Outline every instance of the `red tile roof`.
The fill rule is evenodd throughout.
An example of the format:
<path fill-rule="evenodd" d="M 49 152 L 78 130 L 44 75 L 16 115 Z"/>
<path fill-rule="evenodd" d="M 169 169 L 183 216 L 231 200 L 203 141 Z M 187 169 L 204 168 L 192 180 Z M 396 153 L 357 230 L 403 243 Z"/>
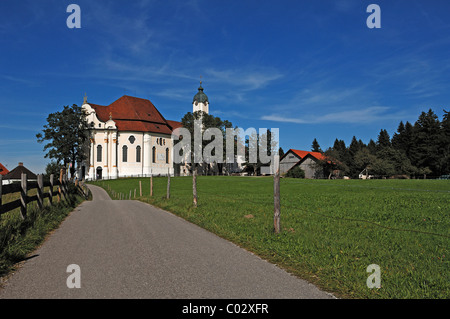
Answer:
<path fill-rule="evenodd" d="M 9 170 L 0 163 L 0 175 L 4 175 L 3 176 L 7 174 L 8 172 L 9 174 Z"/>
<path fill-rule="evenodd" d="M 319 160 L 324 160 L 325 158 L 325 157 L 322 153 L 318 152 L 307 151 L 290 149 L 286 154 L 290 151 L 291 151 L 297 155 L 302 159 L 309 154 Z"/>
<path fill-rule="evenodd" d="M 103 106 L 89 103 L 90 106 L 93 107 L 100 121 L 107 122 L 110 118 L 110 114 L 112 119 L 116 124 L 119 131 L 128 131 L 151 132 L 171 135 L 174 128 L 171 126 L 180 122 L 172 121 L 167 121 L 149 100 L 125 95 L 112 103 L 108 106 Z"/>
<path fill-rule="evenodd" d="M 167 120 L 167 122 L 172 128 L 174 131 L 176 128 L 180 128 L 182 127 L 182 123 L 177 121 L 169 120 Z"/>

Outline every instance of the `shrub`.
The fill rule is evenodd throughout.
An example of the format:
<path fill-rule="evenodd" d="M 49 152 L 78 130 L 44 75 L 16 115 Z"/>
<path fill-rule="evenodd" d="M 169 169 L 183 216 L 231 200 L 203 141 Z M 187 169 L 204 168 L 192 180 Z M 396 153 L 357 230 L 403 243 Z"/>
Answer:
<path fill-rule="evenodd" d="M 287 177 L 298 178 L 305 178 L 305 174 L 304 170 L 299 167 L 301 166 L 296 166 L 288 171 L 285 176 Z"/>

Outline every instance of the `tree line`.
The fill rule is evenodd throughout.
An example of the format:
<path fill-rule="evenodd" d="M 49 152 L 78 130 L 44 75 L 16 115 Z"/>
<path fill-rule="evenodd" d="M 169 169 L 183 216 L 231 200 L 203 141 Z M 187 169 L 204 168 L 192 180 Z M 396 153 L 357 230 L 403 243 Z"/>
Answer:
<path fill-rule="evenodd" d="M 393 177 L 416 178 L 437 177 L 450 174 L 450 112 L 445 110 L 441 121 L 431 108 L 427 112 L 422 112 L 414 124 L 401 121 L 396 131 L 391 138 L 386 129 L 381 129 L 375 142 L 372 138 L 367 145 L 354 135 L 348 147 L 343 140 L 336 138 L 334 145 L 323 152 L 318 142 L 314 139 L 311 150 L 325 154 L 325 159 L 317 163 L 324 171 L 325 176 L 330 177 L 337 174 L 357 178 L 360 173 L 377 177 Z"/>

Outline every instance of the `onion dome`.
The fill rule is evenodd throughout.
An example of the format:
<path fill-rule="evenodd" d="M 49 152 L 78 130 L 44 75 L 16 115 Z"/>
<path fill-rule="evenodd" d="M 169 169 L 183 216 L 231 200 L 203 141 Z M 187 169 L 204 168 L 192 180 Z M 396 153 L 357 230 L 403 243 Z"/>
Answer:
<path fill-rule="evenodd" d="M 207 102 L 209 103 L 207 95 L 203 92 L 203 88 L 201 85 L 202 82 L 200 82 L 200 85 L 198 89 L 198 93 L 194 96 L 193 101 L 196 105 L 199 103 L 201 103 L 206 104 Z"/>

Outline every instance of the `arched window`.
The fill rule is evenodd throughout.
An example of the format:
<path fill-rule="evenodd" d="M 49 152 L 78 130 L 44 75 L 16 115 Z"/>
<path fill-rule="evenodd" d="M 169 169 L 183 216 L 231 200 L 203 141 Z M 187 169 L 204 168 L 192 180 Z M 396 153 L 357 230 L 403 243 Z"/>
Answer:
<path fill-rule="evenodd" d="M 166 163 L 169 163 L 169 150 L 170 149 L 166 148 Z"/>
<path fill-rule="evenodd" d="M 122 148 L 122 162 L 127 162 L 127 154 L 128 148 L 125 144 Z"/>
<path fill-rule="evenodd" d="M 138 146 L 136 148 L 136 162 L 141 162 L 141 148 L 142 147 Z"/>
<path fill-rule="evenodd" d="M 101 162 L 102 160 L 102 147 L 103 146 L 99 145 L 97 147 L 97 162 Z"/>
<path fill-rule="evenodd" d="M 153 147 L 152 150 L 152 162 L 155 163 L 156 163 L 156 147 Z"/>

